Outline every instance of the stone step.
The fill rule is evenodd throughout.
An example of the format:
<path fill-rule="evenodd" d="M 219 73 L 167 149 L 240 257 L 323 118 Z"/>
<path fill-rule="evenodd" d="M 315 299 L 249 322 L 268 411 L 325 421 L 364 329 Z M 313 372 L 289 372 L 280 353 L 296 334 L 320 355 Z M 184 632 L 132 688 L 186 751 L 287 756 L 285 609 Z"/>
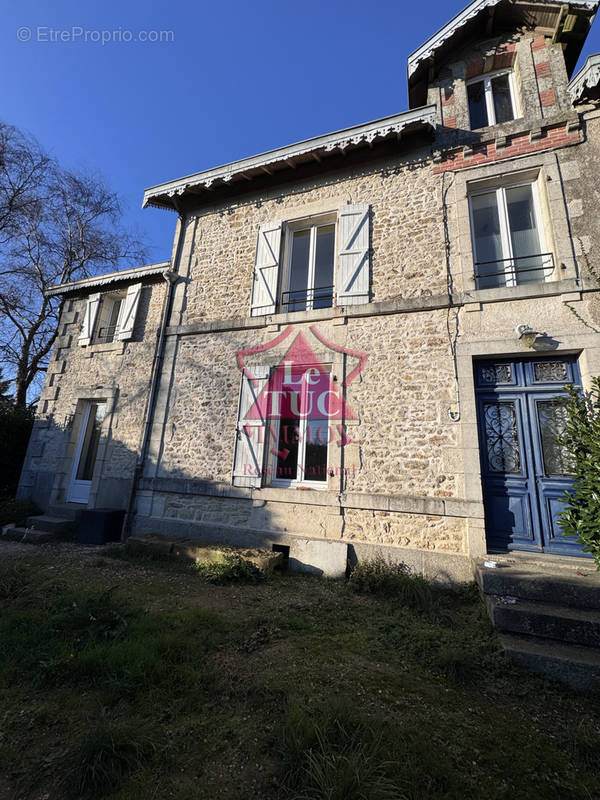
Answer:
<path fill-rule="evenodd" d="M 49 506 L 46 513 L 50 516 L 73 520 L 73 522 L 78 522 L 83 510 L 87 508 L 84 504 L 65 503 L 55 504 Z"/>
<path fill-rule="evenodd" d="M 483 594 L 504 597 L 514 597 L 524 600 L 533 601 L 584 609 L 600 610 L 600 575 L 591 563 L 589 570 L 576 569 L 548 570 L 522 567 L 502 566 L 495 568 L 486 568 L 479 564 L 476 568 L 476 578 Z"/>
<path fill-rule="evenodd" d="M 49 515 L 29 516 L 26 521 L 26 527 L 39 531 L 44 531 L 57 534 L 62 533 L 69 533 L 74 531 L 76 527 L 76 523 L 71 519 L 51 516 Z"/>
<path fill-rule="evenodd" d="M 26 528 L 10 526 L 5 526 L 2 530 L 2 540 L 21 542 L 35 544 L 41 544 L 47 542 L 53 541 L 57 539 L 57 534 L 51 532 Z"/>
<path fill-rule="evenodd" d="M 523 636 L 500 634 L 500 640 L 509 658 L 519 664 L 533 671 L 566 684 L 579 691 L 600 691 L 600 651 L 592 648 Z"/>
<path fill-rule="evenodd" d="M 546 603 L 540 603 L 513 598 L 508 599 L 491 596 L 486 596 L 485 600 L 490 618 L 497 629 L 504 632 L 560 641 L 590 647 L 600 648 L 600 611 L 575 608 Z"/>

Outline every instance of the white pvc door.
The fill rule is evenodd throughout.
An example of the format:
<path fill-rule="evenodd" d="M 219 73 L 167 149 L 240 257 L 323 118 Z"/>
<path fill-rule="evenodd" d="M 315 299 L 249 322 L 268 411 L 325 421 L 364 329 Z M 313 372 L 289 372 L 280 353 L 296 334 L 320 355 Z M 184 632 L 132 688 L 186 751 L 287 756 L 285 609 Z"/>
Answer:
<path fill-rule="evenodd" d="M 82 423 L 76 447 L 72 472 L 66 501 L 84 504 L 88 502 L 100 437 L 101 428 L 106 412 L 106 402 L 90 401 L 86 405 L 83 411 Z"/>

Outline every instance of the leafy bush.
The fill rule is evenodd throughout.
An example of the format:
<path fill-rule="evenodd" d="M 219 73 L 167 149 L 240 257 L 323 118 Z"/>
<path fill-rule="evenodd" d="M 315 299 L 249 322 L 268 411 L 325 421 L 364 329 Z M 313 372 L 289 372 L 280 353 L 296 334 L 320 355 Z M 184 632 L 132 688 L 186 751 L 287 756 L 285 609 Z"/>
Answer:
<path fill-rule="evenodd" d="M 580 394 L 574 387 L 567 387 L 569 398 L 566 405 L 567 417 L 565 431 L 557 440 L 568 452 L 575 481 L 574 490 L 563 498 L 567 507 L 559 516 L 559 525 L 566 536 L 576 536 L 584 551 L 593 555 L 598 570 L 600 570 L 600 378 L 593 378 L 592 389 L 589 393 Z"/>
<path fill-rule="evenodd" d="M 201 578 L 209 583 L 222 585 L 232 583 L 258 583 L 265 580 L 265 574 L 254 564 L 250 561 L 236 554 L 229 554 L 224 556 L 223 561 L 217 562 L 208 562 L 198 563 L 196 567 Z"/>
<path fill-rule="evenodd" d="M 32 408 L 21 408 L 14 405 L 11 401 L 0 397 L 0 497 L 7 497 L 13 495 L 16 491 L 26 451 L 33 425 L 35 413 Z"/>
<path fill-rule="evenodd" d="M 30 502 L 20 502 L 13 499 L 0 497 L 0 527 L 12 523 L 18 526 L 23 526 L 28 516 L 32 516 L 42 513 L 38 506 Z"/>
<path fill-rule="evenodd" d="M 401 563 L 387 563 L 382 558 L 360 562 L 355 566 L 348 580 L 348 587 L 356 593 L 377 595 L 395 599 L 417 611 L 427 611 L 431 609 L 433 597 L 431 586 L 423 576 L 412 573 L 406 565 Z"/>

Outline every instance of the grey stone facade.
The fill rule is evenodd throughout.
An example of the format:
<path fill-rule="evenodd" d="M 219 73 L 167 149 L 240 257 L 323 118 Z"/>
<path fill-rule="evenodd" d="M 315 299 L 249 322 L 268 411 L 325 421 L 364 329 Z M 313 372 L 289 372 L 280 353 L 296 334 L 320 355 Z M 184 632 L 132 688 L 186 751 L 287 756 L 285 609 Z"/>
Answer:
<path fill-rule="evenodd" d="M 572 49 L 555 42 L 544 26 L 495 30 L 475 14 L 469 28 L 456 30 L 440 54 L 415 71 L 411 94 L 434 107 L 435 127 L 412 123 L 393 137 L 382 120 L 380 138 L 323 144 L 326 155 L 287 165 L 254 167 L 240 179 L 207 177 L 204 184 L 147 192 L 148 201 L 179 211 L 171 269 L 177 273 L 151 416 L 147 452 L 136 486 L 133 531 L 182 534 L 243 544 L 288 543 L 309 540 L 346 542 L 357 559 L 377 552 L 406 562 L 429 575 L 471 576 L 471 558 L 487 552 L 473 373 L 473 358 L 533 355 L 514 335 L 517 324 L 529 323 L 542 333 L 537 352 L 577 353 L 584 384 L 600 371 L 600 339 L 572 313 L 597 326 L 600 322 L 600 296 L 585 264 L 597 264 L 600 245 L 597 180 L 600 155 L 600 112 L 594 100 L 574 106 L 567 89 Z M 64 303 L 57 343 L 20 489 L 43 503 L 62 501 L 77 432 L 79 402 L 100 395 L 111 400 L 89 505 L 126 506 L 133 487 L 166 284 L 154 278 L 146 287 L 133 342 L 78 348 L 76 334 L 86 296 L 85 288 Z M 358 419 L 346 421 L 352 443 L 329 447 L 327 483 L 323 490 L 274 486 L 266 474 L 259 486 L 232 486 L 240 380 L 237 351 L 269 346 L 290 324 L 307 338 L 319 359 L 343 383 L 356 363 L 343 352 L 360 351 L 369 356 L 360 377 L 347 386 L 347 399 Z M 370 295 L 368 303 L 294 312 L 279 308 L 267 316 L 250 314 L 257 237 L 260 224 L 331 215 L 349 203 L 369 207 Z M 546 280 L 498 288 L 476 288 L 468 195 L 475 185 L 499 185 L 524 173 L 538 184 L 545 238 L 555 266 Z M 514 72 L 521 112 L 515 120 L 470 131 L 466 81 L 508 67 Z M 254 357 L 253 365 L 277 365 L 291 343 L 287 340 Z M 544 13 L 560 9 L 559 3 L 546 3 Z M 587 25 L 589 9 L 579 10 Z"/>

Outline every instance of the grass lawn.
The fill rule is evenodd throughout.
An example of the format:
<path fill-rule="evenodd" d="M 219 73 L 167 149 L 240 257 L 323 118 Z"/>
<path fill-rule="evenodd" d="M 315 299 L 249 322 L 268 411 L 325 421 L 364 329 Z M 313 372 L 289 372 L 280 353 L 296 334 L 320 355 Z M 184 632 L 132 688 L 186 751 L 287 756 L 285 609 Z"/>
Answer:
<path fill-rule="evenodd" d="M 205 798 L 327 798 L 334 800 L 405 798 L 489 799 L 600 798 L 599 699 L 576 694 L 517 669 L 505 660 L 473 586 L 453 592 L 423 588 L 390 598 L 352 592 L 343 582 L 277 575 L 262 583 L 214 585 L 185 564 L 124 558 L 65 544 L 41 547 L 1 544 L 0 553 L 0 797 L 45 799 L 98 798 L 153 800 Z"/>

